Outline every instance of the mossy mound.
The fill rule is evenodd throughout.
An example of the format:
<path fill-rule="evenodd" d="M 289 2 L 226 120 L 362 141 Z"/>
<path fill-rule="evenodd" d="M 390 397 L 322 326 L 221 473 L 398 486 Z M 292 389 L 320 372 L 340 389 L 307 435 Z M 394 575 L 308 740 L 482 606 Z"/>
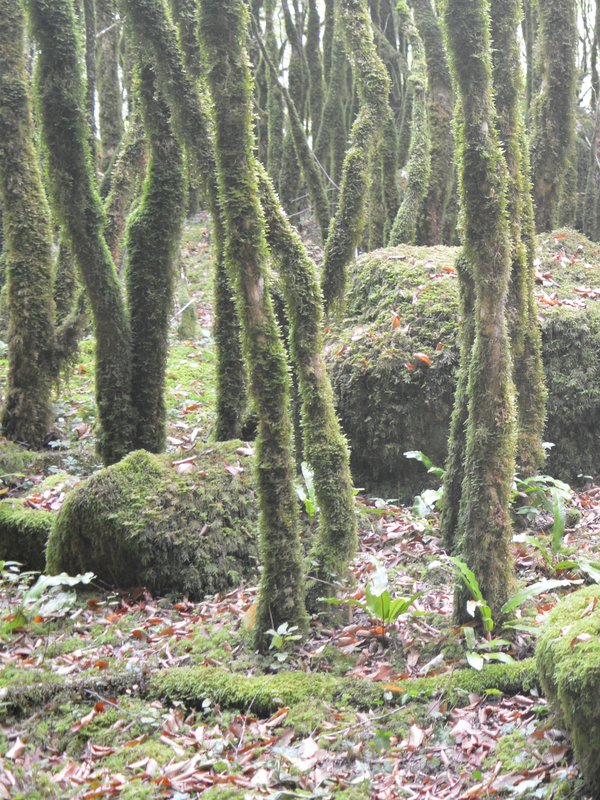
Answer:
<path fill-rule="evenodd" d="M 410 498 L 428 482 L 422 464 L 404 457 L 406 450 L 422 450 L 438 465 L 444 464 L 458 362 L 458 280 L 453 266 L 459 249 L 446 247 L 423 248 L 403 246 L 375 251 L 359 258 L 352 273 L 345 319 L 328 337 L 327 357 L 339 413 L 352 449 L 352 466 L 356 484 L 387 497 Z M 550 452 L 545 471 L 573 483 L 580 474 L 600 475 L 600 249 L 575 231 L 565 230 L 539 236 L 536 291 L 542 324 L 544 365 L 549 394 L 545 439 L 556 445 Z M 599 289 L 598 295 L 588 296 L 575 290 L 584 288 Z"/>
<path fill-rule="evenodd" d="M 548 698 L 555 702 L 572 739 L 574 751 L 587 785 L 593 797 L 600 797 L 600 712 L 597 701 L 600 690 L 600 615 L 595 607 L 600 597 L 600 585 L 579 590 L 560 603 L 550 616 L 539 637 L 536 652 L 536 661 L 543 688 Z"/>
<path fill-rule="evenodd" d="M 47 549 L 47 569 L 50 575 L 64 571 L 75 574 L 90 570 L 109 585 L 122 587 L 145 586 L 154 594 L 175 593 L 197 598 L 236 586 L 241 580 L 256 575 L 258 513 L 251 457 L 237 452 L 244 444 L 233 441 L 216 444 L 187 463 L 174 465 L 169 458 L 136 450 L 120 462 L 97 473 L 71 492 L 58 515 Z"/>
<path fill-rule="evenodd" d="M 55 515 L 47 511 L 31 509 L 4 500 L 0 504 L 0 560 L 9 561 L 15 561 L 21 563 L 26 570 L 43 571 L 45 566 L 45 554 L 46 544 L 54 523 Z"/>

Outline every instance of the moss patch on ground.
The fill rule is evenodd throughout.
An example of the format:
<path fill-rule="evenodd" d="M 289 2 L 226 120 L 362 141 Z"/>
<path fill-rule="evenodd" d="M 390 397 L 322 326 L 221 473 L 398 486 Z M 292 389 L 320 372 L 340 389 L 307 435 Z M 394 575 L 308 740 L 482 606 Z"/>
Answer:
<path fill-rule="evenodd" d="M 6 501 L 0 502 L 0 560 L 19 562 L 25 570 L 43 571 L 45 564 L 45 554 L 46 544 L 54 523 L 55 515 L 50 512 L 28 508 Z"/>
<path fill-rule="evenodd" d="M 536 651 L 536 661 L 544 690 L 547 696 L 555 702 L 566 727 L 572 738 L 575 754 L 588 788 L 594 797 L 600 796 L 600 714 L 597 701 L 600 691 L 600 615 L 596 609 L 600 594 L 600 585 L 579 590 L 562 601 L 553 611 L 539 638 Z"/>
<path fill-rule="evenodd" d="M 359 258 L 352 273 L 345 318 L 330 334 L 326 352 L 339 413 L 352 449 L 352 465 L 355 482 L 380 496 L 410 498 L 430 481 L 422 464 L 404 457 L 406 450 L 422 450 L 437 464 L 444 464 L 458 361 L 458 284 L 454 264 L 459 250 L 447 247 L 419 248 L 405 246 L 374 251 Z M 555 445 L 549 454 L 545 471 L 573 483 L 579 474 L 600 475 L 600 249 L 576 232 L 566 230 L 539 236 L 536 291 L 543 336 L 543 357 L 549 393 L 546 439 Z M 599 290 L 586 295 L 583 289 Z"/>
<path fill-rule="evenodd" d="M 51 575 L 64 571 L 75 574 L 91 570 L 108 585 L 122 587 L 144 586 L 154 593 L 174 593 L 196 598 L 237 586 L 240 581 L 255 575 L 257 558 L 257 506 L 254 485 L 252 458 L 238 451 L 244 444 L 235 442 L 219 443 L 188 457 L 183 464 L 173 463 L 170 458 L 137 451 L 115 465 L 97 473 L 71 492 L 60 511 L 48 543 L 47 566 Z"/>

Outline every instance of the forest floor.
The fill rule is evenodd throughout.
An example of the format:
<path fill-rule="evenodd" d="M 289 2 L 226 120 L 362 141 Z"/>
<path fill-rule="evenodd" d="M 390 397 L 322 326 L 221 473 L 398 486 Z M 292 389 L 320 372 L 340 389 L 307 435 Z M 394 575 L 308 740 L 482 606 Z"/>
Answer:
<path fill-rule="evenodd" d="M 517 505 L 532 505 L 529 515 L 521 516 L 514 551 L 519 587 L 553 579 L 566 583 L 517 606 L 512 626 L 496 629 L 487 638 L 452 623 L 452 589 L 455 573 L 440 543 L 437 513 L 422 499 L 411 508 L 359 494 L 360 551 L 351 567 L 356 582 L 347 599 L 364 602 L 366 586 L 387 576 L 392 597 L 419 595 L 406 613 L 390 623 L 348 602 L 334 624 L 313 616 L 308 637 L 299 643 L 291 630 L 274 636 L 270 656 L 260 657 L 252 647 L 251 629 L 258 589 L 250 585 L 194 603 L 182 598 L 151 597 L 144 588 L 113 593 L 91 582 L 78 596 L 52 590 L 28 605 L 28 588 L 35 577 L 2 563 L 0 586 L 0 798 L 125 798 L 254 798 L 463 800 L 493 797 L 586 799 L 571 747 L 538 689 L 532 662 L 536 629 L 563 593 L 600 574 L 596 561 L 600 542 L 600 488 L 588 485 L 582 491 L 564 490 L 560 496 L 567 523 L 552 553 L 553 518 L 542 502 L 543 491 L 522 486 Z M 207 279 L 209 256 L 208 236 L 201 222 L 188 227 L 181 252 L 201 325 L 194 341 L 173 342 L 168 370 L 169 446 L 177 459 L 210 436 L 214 395 L 210 300 Z M 55 405 L 57 421 L 53 456 L 38 470 L 1 476 L 0 494 L 36 508 L 58 511 L 68 488 L 95 468 L 92 343 L 86 340 Z M 157 688 L 156 677 L 185 667 L 198 667 L 196 702 L 182 702 Z M 223 692 L 215 674 L 257 678 L 248 691 Z M 509 661 L 521 663 L 529 676 L 518 693 L 509 691 L 501 671 L 516 669 Z M 380 704 L 371 708 L 360 699 L 360 687 L 381 687 Z M 320 691 L 317 676 L 325 676 L 355 692 Z M 307 678 L 303 690 L 285 688 L 299 672 Z M 59 473 L 53 485 L 41 483 L 53 472 Z"/>

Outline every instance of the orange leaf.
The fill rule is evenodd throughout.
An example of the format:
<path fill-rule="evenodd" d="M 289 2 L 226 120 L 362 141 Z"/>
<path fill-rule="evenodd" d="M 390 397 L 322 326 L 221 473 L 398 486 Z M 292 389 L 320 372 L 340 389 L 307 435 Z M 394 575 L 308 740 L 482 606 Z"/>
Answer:
<path fill-rule="evenodd" d="M 411 372 L 415 370 L 415 366 L 414 364 L 410 362 L 406 362 L 405 365 L 406 369 Z"/>
<path fill-rule="evenodd" d="M 420 361 L 428 366 L 429 366 L 433 363 L 431 359 L 424 353 L 418 352 L 413 355 L 413 358 Z"/>

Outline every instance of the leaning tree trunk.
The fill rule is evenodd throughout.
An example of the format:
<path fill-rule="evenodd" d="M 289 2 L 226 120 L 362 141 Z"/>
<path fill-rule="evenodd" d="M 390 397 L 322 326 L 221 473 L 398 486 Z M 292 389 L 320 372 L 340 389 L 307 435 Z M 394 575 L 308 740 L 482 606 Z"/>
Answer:
<path fill-rule="evenodd" d="M 92 308 L 96 338 L 96 395 L 100 427 L 98 444 L 104 463 L 114 463 L 131 449 L 132 435 L 130 333 L 115 267 L 103 237 L 104 217 L 94 177 L 89 144 L 90 134 L 85 115 L 84 89 L 81 71 L 78 41 L 71 0 L 55 0 L 50 4 L 44 0 L 28 0 L 34 34 L 41 48 L 38 63 L 37 88 L 40 104 L 44 142 L 47 150 L 52 193 L 61 222 L 70 238 L 73 252 Z"/>
<path fill-rule="evenodd" d="M 224 262 L 224 249 L 225 237 L 218 196 L 215 158 L 213 148 L 210 122 L 201 103 L 197 89 L 185 70 L 176 32 L 167 15 L 164 0 L 120 0 L 142 46 L 147 47 L 152 54 L 156 65 L 159 84 L 171 109 L 176 132 L 185 143 L 189 154 L 194 160 L 203 182 L 213 223 L 213 244 L 215 255 L 214 336 L 217 355 L 217 417 L 215 435 L 218 440 L 240 437 L 246 406 L 245 368 L 241 352 L 239 323 Z"/>
<path fill-rule="evenodd" d="M 285 350 L 278 328 L 268 290 L 268 254 L 265 236 L 265 222 L 259 200 L 252 137 L 252 84 L 245 48 L 247 10 L 243 0 L 203 0 L 200 16 L 200 31 L 208 63 L 208 80 L 214 103 L 219 190 L 226 225 L 228 266 L 235 283 L 249 369 L 252 394 L 259 420 L 259 431 L 256 444 L 260 511 L 262 575 L 257 619 L 256 642 L 263 651 L 268 645 L 267 630 L 284 622 L 304 628 L 306 622 L 303 597 L 302 565 L 298 529 L 292 446 L 292 430 L 289 408 L 289 386 Z"/>
<path fill-rule="evenodd" d="M 540 26 L 538 36 L 539 51 L 537 60 L 541 75 L 541 86 L 539 95 L 534 99 L 532 152 L 533 186 L 535 205 L 537 231 L 550 231 L 557 223 L 561 187 L 567 168 L 575 131 L 576 77 L 576 58 L 578 37 L 576 21 L 575 0 L 540 0 Z"/>
<path fill-rule="evenodd" d="M 506 304 L 511 267 L 510 239 L 506 214 L 506 168 L 498 140 L 493 99 L 488 6 L 486 0 L 447 0 L 445 15 L 449 51 L 461 104 L 461 125 L 459 133 L 459 163 L 464 231 L 464 255 L 472 267 L 475 290 L 474 343 L 469 361 L 468 408 L 466 448 L 458 530 L 459 548 L 478 581 L 483 594 L 495 615 L 508 597 L 512 578 L 510 502 L 514 468 L 516 430 L 510 347 L 506 317 Z M 456 596 L 455 613 L 458 620 L 466 617 L 465 593 L 459 589 Z"/>
<path fill-rule="evenodd" d="M 517 464 L 522 476 L 534 475 L 544 463 L 544 451 L 542 445 L 545 422 L 545 404 L 546 396 L 541 351 L 541 336 L 534 296 L 534 254 L 533 239 L 533 219 L 529 172 L 521 107 L 522 103 L 522 80 L 520 58 L 520 44 L 516 34 L 521 14 L 520 0 L 491 0 L 491 33 L 493 44 L 493 74 L 499 136 L 508 171 L 507 199 L 512 255 L 511 278 L 508 299 L 508 314 L 518 415 Z"/>
<path fill-rule="evenodd" d="M 331 223 L 329 235 L 325 246 L 323 274 L 323 292 L 327 309 L 343 300 L 346 284 L 346 269 L 362 236 L 364 224 L 364 212 L 369 180 L 368 171 L 370 156 L 373 151 L 389 110 L 388 99 L 390 83 L 386 68 L 377 54 L 366 0 L 340 0 L 340 20 L 345 34 L 347 51 L 352 63 L 358 87 L 361 105 L 359 113 L 353 125 L 348 150 L 344 159 L 341 189 L 338 210 Z"/>
<path fill-rule="evenodd" d="M 20 2 L 13 0 L 0 0 L 0 195 L 2 210 L 0 222 L 4 227 L 9 326 L 8 335 L 8 378 L 5 402 L 2 411 L 2 431 L 7 438 L 37 448 L 42 447 L 51 423 L 50 394 L 52 386 L 54 359 L 54 302 L 52 292 L 52 235 L 49 210 L 39 167 L 39 159 L 34 144 L 29 82 L 25 61 L 25 22 Z"/>
<path fill-rule="evenodd" d="M 332 594 L 339 579 L 345 577 L 348 565 L 356 550 L 357 542 L 354 496 L 347 443 L 341 431 L 335 408 L 333 394 L 323 355 L 323 301 L 314 264 L 308 256 L 303 243 L 283 212 L 267 176 L 259 170 L 262 204 L 266 214 L 268 243 L 276 261 L 286 302 L 286 309 L 290 324 L 290 344 L 291 356 L 297 372 L 302 411 L 302 427 L 305 457 L 314 473 L 315 491 L 320 510 L 318 535 L 310 556 L 311 570 L 307 599 L 308 608 L 315 610 L 319 596 Z"/>
<path fill-rule="evenodd" d="M 127 294 L 132 336 L 132 401 L 135 417 L 134 447 L 157 453 L 162 452 L 166 442 L 166 413 L 164 390 L 168 345 L 169 320 L 172 307 L 175 275 L 175 266 L 184 214 L 184 180 L 182 151 L 171 130 L 169 109 L 157 88 L 154 70 L 142 56 L 139 71 L 139 94 L 146 135 L 149 141 L 150 155 L 141 201 L 127 223 Z"/>

